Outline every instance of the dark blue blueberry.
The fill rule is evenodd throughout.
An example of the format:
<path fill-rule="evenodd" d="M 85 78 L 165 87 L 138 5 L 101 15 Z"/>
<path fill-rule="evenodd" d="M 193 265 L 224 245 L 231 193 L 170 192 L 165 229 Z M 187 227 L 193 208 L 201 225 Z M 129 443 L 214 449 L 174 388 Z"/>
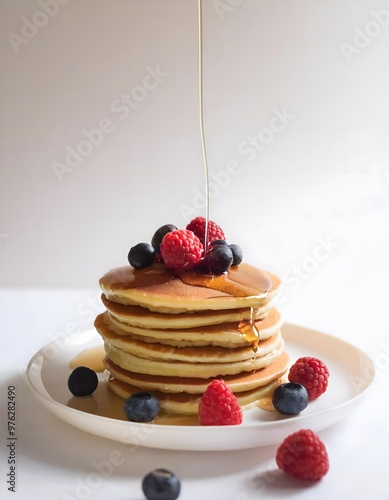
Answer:
<path fill-rule="evenodd" d="M 80 366 L 73 370 L 68 379 L 68 387 L 71 393 L 75 396 L 86 396 L 92 394 L 96 389 L 98 385 L 98 379 L 97 375 L 94 371 L 89 368 L 84 366 Z"/>
<path fill-rule="evenodd" d="M 243 258 L 243 253 L 241 247 L 236 244 L 230 244 L 229 247 L 232 252 L 233 256 L 233 260 L 232 265 L 235 266 L 239 265 L 242 262 Z"/>
<path fill-rule="evenodd" d="M 154 420 L 158 414 L 160 406 L 159 401 L 154 395 L 146 391 L 142 391 L 134 394 L 127 399 L 124 404 L 124 410 L 126 415 L 129 420 L 137 422 L 150 422 Z"/>
<path fill-rule="evenodd" d="M 275 390 L 272 397 L 272 402 L 275 409 L 282 414 L 291 415 L 298 414 L 306 408 L 308 404 L 308 393 L 304 386 L 298 383 L 285 383 L 278 386 Z"/>
<path fill-rule="evenodd" d="M 228 245 L 227 241 L 219 239 L 215 240 L 213 240 L 210 244 L 210 246 L 221 245 Z"/>
<path fill-rule="evenodd" d="M 174 231 L 178 229 L 175 225 L 169 224 L 167 224 L 162 226 L 155 232 L 151 241 L 151 243 L 156 252 L 159 252 L 161 243 L 164 236 L 168 233 Z"/>
<path fill-rule="evenodd" d="M 168 470 L 160 468 L 149 473 L 143 478 L 142 485 L 142 489 L 144 494 L 148 500 L 175 500 L 179 497 L 181 486 L 179 478 L 175 474 Z"/>
<path fill-rule="evenodd" d="M 228 245 L 220 244 L 222 245 L 215 245 L 210 247 L 207 252 L 204 258 L 202 265 L 205 271 L 211 274 L 217 275 L 222 274 L 228 270 L 231 265 L 233 261 L 233 254 Z"/>
<path fill-rule="evenodd" d="M 154 263 L 156 256 L 155 250 L 151 244 L 145 243 L 139 243 L 130 249 L 128 256 L 128 260 L 131 266 L 135 268 L 142 268 L 150 266 Z"/>

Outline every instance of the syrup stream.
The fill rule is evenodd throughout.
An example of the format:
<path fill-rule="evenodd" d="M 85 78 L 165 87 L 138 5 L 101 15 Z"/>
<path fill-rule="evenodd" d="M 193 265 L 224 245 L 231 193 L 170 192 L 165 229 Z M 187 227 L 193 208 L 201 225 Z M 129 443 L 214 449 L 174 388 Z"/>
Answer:
<path fill-rule="evenodd" d="M 95 414 L 111 418 L 126 420 L 123 409 L 123 400 L 118 396 L 108 389 L 107 384 L 99 384 L 98 389 L 93 396 L 81 398 L 72 398 L 67 402 L 67 406 L 89 413 Z M 199 59 L 199 119 L 205 179 L 206 207 L 205 205 L 206 217 L 204 247 L 204 254 L 208 246 L 209 198 L 209 173 L 204 128 L 203 95 L 203 55 L 202 0 L 198 0 L 198 15 L 199 43 L 198 47 Z M 99 372 L 104 371 L 103 359 L 106 353 L 101 345 L 99 347 L 90 349 L 83 352 L 70 362 L 70 367 L 73 369 L 78 366 L 88 366 Z M 161 424 L 180 425 L 199 425 L 197 416 L 165 415 L 162 411 L 162 414 L 155 423 Z M 255 310 L 251 307 L 250 327 L 245 329 L 247 337 L 254 342 L 259 340 L 259 335 L 254 322 L 255 314 Z M 271 401 L 271 396 L 267 395 L 258 402 L 257 406 L 262 409 L 269 411 L 275 411 Z"/>
<path fill-rule="evenodd" d="M 208 244 L 208 233 L 209 211 L 209 173 L 206 148 L 204 128 L 203 95 L 203 48 L 202 5 L 202 0 L 198 0 L 198 14 L 199 44 L 198 48 L 199 54 L 199 113 L 200 131 L 204 166 L 206 199 L 206 205 L 205 209 L 206 213 L 206 217 L 204 247 L 204 254 L 207 250 Z"/>

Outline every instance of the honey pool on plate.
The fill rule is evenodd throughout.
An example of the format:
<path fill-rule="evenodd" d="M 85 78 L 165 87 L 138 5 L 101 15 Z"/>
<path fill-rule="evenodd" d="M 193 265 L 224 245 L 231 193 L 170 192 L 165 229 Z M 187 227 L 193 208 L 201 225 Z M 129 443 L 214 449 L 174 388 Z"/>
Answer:
<path fill-rule="evenodd" d="M 104 368 L 103 360 L 105 356 L 104 346 L 97 346 L 83 351 L 70 361 L 69 366 L 72 370 L 80 366 L 86 366 L 99 373 L 99 384 L 96 390 L 92 395 L 80 397 L 71 396 L 65 404 L 69 407 L 84 412 L 100 416 L 124 421 L 128 420 L 123 409 L 124 399 L 113 392 L 108 386 L 103 374 Z M 176 414 L 171 414 L 161 411 L 152 424 L 165 425 L 177 425 L 196 426 L 200 425 L 197 416 L 191 416 Z M 258 407 L 267 411 L 275 411 L 272 402 L 271 395 L 267 395 L 258 402 Z"/>

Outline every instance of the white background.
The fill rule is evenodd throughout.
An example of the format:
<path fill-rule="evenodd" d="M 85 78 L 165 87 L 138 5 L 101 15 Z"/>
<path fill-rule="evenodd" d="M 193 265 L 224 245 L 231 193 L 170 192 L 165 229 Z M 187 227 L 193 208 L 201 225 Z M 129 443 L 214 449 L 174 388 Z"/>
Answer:
<path fill-rule="evenodd" d="M 197 2 L 193 0 L 87 0 L 56 3 L 22 0 L 0 4 L 1 86 L 0 283 L 3 287 L 2 319 L 8 340 L 3 368 L 7 381 L 21 371 L 34 351 L 62 330 L 77 331 L 91 326 L 98 306 L 98 278 L 110 268 L 125 264 L 129 248 L 140 241 L 148 241 L 160 224 L 173 223 L 183 228 L 194 215 L 204 215 L 202 200 L 204 185 L 198 114 Z M 223 227 L 228 239 L 242 246 L 246 261 L 282 276 L 285 290 L 278 304 L 287 320 L 333 333 L 360 346 L 375 359 L 384 356 L 388 341 L 389 211 L 389 5 L 387 1 L 232 0 L 204 1 L 204 67 L 205 129 L 213 188 L 210 217 Z M 76 165 L 60 175 L 53 170 L 54 161 L 66 165 L 66 151 L 80 147 L 86 133 L 108 119 L 111 131 Z M 388 427 L 364 426 L 368 413 L 346 435 L 346 442 L 358 449 L 359 431 L 368 433 L 370 465 L 388 442 Z M 360 478 L 350 498 L 376 487 L 375 498 L 387 498 L 382 476 L 357 470 Z M 250 159 L 242 144 L 259 135 L 270 140 Z M 126 115 L 116 107 L 124 94 L 143 97 Z M 150 69 L 163 75 L 154 89 L 145 91 L 139 88 Z M 270 136 L 263 132 L 279 113 L 286 113 L 288 123 Z M 335 495 L 335 478 L 321 493 Z M 333 445 L 338 439 L 340 430 L 327 434 Z M 23 348 L 15 351 L 15 338 L 22 340 Z M 39 457 L 39 475 L 47 464 Z M 233 163 L 236 175 L 225 176 Z M 218 482 L 207 475 L 211 489 Z M 50 3 L 50 15 L 41 12 Z M 42 296 L 49 302 L 37 306 Z"/>

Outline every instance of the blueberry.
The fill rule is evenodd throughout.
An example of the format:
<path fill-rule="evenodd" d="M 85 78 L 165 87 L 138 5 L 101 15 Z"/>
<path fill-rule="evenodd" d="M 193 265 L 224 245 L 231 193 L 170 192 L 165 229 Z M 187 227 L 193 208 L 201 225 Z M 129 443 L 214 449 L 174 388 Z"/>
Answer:
<path fill-rule="evenodd" d="M 128 398 L 127 399 L 124 404 L 124 410 L 126 415 L 129 420 L 137 422 L 150 422 L 154 420 L 158 414 L 160 409 L 159 401 L 154 395 L 146 391 L 145 391 L 135 393 Z"/>
<path fill-rule="evenodd" d="M 181 486 L 179 478 L 172 472 L 163 468 L 159 468 L 150 472 L 143 478 L 142 485 L 142 489 L 144 494 L 148 500 L 175 500 L 179 497 Z"/>
<path fill-rule="evenodd" d="M 215 245 L 210 247 L 207 252 L 204 258 L 203 266 L 206 272 L 217 275 L 226 272 L 231 265 L 233 261 L 233 255 L 231 249 L 226 245 L 223 244 L 219 245 Z"/>
<path fill-rule="evenodd" d="M 243 253 L 241 247 L 236 244 L 230 244 L 229 247 L 232 252 L 233 256 L 233 261 L 231 265 L 236 266 L 237 266 L 242 262 L 243 258 Z"/>
<path fill-rule="evenodd" d="M 277 411 L 283 414 L 290 415 L 294 415 L 299 413 L 307 407 L 308 403 L 308 393 L 304 386 L 298 383 L 285 383 L 278 386 L 275 390 L 272 397 L 272 403 Z"/>
<path fill-rule="evenodd" d="M 156 257 L 156 253 L 154 248 L 150 244 L 146 243 L 139 243 L 131 248 L 128 255 L 128 260 L 131 266 L 135 268 L 142 268 L 147 267 L 153 264 Z"/>
<path fill-rule="evenodd" d="M 98 378 L 96 372 L 85 366 L 81 366 L 74 369 L 70 375 L 68 379 L 68 387 L 71 393 L 75 396 L 86 396 L 92 394 L 96 389 L 98 385 Z"/>
<path fill-rule="evenodd" d="M 227 241 L 219 239 L 215 240 L 213 240 L 210 244 L 210 246 L 221 245 L 228 245 Z"/>
<path fill-rule="evenodd" d="M 151 241 L 151 243 L 156 252 L 159 252 L 161 243 L 164 236 L 168 233 L 174 231 L 178 229 L 175 225 L 169 224 L 167 224 L 162 226 L 155 232 Z"/>

